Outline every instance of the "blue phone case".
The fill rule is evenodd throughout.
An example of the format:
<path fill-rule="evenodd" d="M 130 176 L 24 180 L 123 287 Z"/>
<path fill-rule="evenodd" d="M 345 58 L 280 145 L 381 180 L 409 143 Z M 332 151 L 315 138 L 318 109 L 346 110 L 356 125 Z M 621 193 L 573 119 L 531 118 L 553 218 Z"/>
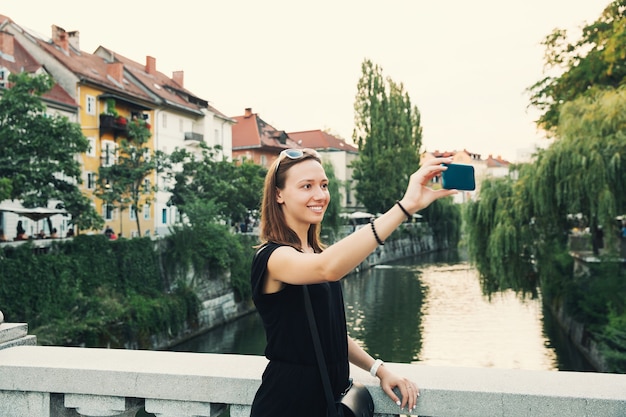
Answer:
<path fill-rule="evenodd" d="M 476 189 L 475 182 L 475 178 L 474 167 L 470 165 L 460 164 L 447 164 L 447 170 L 442 172 L 441 179 L 442 177 L 442 187 L 445 189 L 452 189 L 472 191 Z"/>

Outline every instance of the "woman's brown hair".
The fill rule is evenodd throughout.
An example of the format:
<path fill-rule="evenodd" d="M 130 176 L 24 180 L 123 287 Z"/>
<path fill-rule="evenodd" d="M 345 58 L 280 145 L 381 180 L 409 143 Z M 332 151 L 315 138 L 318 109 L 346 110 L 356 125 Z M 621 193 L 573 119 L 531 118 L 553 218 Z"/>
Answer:
<path fill-rule="evenodd" d="M 322 164 L 321 159 L 315 150 L 306 149 L 302 149 L 302 157 L 293 159 L 282 154 L 275 160 L 269 168 L 265 178 L 261 208 L 260 235 L 261 244 L 272 242 L 291 246 L 300 251 L 302 251 L 301 243 L 296 233 L 287 225 L 281 206 L 277 201 L 276 196 L 277 189 L 282 189 L 285 185 L 286 173 L 291 167 L 305 160 L 312 159 Z M 308 231 L 307 242 L 313 249 L 315 253 L 321 252 L 326 246 L 320 241 L 321 224 L 311 224 Z"/>

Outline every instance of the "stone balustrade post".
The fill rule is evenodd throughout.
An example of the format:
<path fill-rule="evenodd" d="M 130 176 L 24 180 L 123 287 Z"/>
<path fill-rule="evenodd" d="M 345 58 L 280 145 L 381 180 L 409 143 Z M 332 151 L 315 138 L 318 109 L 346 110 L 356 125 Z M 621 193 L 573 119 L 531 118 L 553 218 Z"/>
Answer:
<path fill-rule="evenodd" d="M 36 337 L 32 335 L 28 335 L 28 325 L 24 323 L 4 323 L 4 314 L 0 310 L 0 350 L 15 346 L 19 346 L 36 345 Z"/>

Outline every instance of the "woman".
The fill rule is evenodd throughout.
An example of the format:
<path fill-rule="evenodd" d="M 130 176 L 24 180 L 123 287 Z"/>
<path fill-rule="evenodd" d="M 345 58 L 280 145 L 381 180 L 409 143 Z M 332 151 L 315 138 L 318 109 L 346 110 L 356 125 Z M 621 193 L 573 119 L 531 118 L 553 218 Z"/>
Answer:
<path fill-rule="evenodd" d="M 426 207 L 436 199 L 454 194 L 454 190 L 433 190 L 427 187 L 428 183 L 446 169 L 442 164 L 453 162 L 448 158 L 437 158 L 428 162 L 411 176 L 404 198 L 367 227 L 363 227 L 326 249 L 319 238 L 322 219 L 330 201 L 328 182 L 319 155 L 311 149 L 289 149 L 283 151 L 266 174 L 261 212 L 261 245 L 253 261 L 251 276 L 253 299 L 265 327 L 267 342 L 265 354 L 269 361 L 253 403 L 251 417 L 326 416 L 327 407 L 304 305 L 302 285 L 308 286 L 333 392 L 337 400 L 349 383 L 349 362 L 380 378 L 381 387 L 396 404 L 411 411 L 415 408 L 419 391 L 415 383 L 393 373 L 379 360 L 375 360 L 347 335 L 343 300 L 340 279 L 353 270 L 409 216 Z M 400 399 L 392 390 L 397 387 L 402 395 Z"/>

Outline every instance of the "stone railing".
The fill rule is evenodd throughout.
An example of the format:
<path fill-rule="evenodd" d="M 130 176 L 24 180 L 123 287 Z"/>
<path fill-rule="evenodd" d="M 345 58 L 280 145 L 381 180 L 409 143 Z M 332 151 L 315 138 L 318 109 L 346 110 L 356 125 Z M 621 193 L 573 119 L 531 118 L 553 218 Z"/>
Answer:
<path fill-rule="evenodd" d="M 140 409 L 160 417 L 217 417 L 230 405 L 230 417 L 249 416 L 251 404 L 267 360 L 260 356 L 107 349 L 35 346 L 35 337 L 26 335 L 26 325 L 13 325 L 0 322 L 0 417 L 15 417 L 135 416 Z M 626 416 L 626 375 L 614 374 L 448 367 L 387 363 L 389 368 L 418 382 L 422 393 L 415 415 L 438 417 L 500 416 L 505 417 L 555 417 Z M 406 414 L 387 397 L 378 384 L 378 380 L 358 368 L 352 368 L 352 376 L 365 384 L 373 395 L 377 416 L 397 416 Z"/>

